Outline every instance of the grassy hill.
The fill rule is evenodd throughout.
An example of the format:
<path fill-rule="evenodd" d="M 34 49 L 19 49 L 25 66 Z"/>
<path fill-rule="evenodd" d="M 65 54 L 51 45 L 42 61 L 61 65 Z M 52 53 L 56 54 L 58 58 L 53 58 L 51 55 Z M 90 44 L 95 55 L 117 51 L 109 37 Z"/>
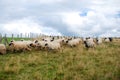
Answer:
<path fill-rule="evenodd" d="M 78 46 L 73 48 L 67 47 L 64 48 L 63 52 L 57 52 L 49 51 L 51 52 L 36 50 L 23 52 L 19 53 L 15 53 L 9 52 L 5 55 L 0 55 L 0 80 L 120 80 L 120 41 L 115 41 L 111 43 L 104 43 L 100 45 L 97 46 L 96 49 L 91 49 L 87 50 L 84 46 L 85 45 L 81 44 Z"/>

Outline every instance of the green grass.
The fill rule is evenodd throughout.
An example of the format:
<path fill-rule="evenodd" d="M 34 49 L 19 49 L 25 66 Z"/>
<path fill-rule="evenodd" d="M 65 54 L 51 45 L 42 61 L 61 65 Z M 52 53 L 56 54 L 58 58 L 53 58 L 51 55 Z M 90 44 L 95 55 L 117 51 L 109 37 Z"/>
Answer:
<path fill-rule="evenodd" d="M 52 52 L 47 53 L 47 51 L 36 51 L 34 50 L 30 52 L 13 53 L 9 52 L 5 55 L 0 55 L 0 80 L 120 80 L 120 42 L 114 42 L 110 43 L 105 43 L 97 46 L 96 49 L 92 49 L 86 50 L 83 46 L 82 44 L 77 47 L 73 48 L 65 47 L 66 48 L 62 51 L 64 52 L 55 52 L 57 53 L 50 51 Z"/>
<path fill-rule="evenodd" d="M 14 37 L 13 40 L 17 41 L 22 39 L 25 40 L 30 40 L 30 38 L 20 38 Z M 7 41 L 9 42 L 13 39 L 11 37 L 7 37 Z M 6 43 L 5 38 L 3 38 L 1 43 L 5 43 L 5 41 Z"/>

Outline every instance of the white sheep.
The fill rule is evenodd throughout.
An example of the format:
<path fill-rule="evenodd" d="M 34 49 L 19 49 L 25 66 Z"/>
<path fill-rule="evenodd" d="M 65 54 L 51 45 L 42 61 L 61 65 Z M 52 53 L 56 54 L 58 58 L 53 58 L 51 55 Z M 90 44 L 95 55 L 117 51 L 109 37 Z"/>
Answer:
<path fill-rule="evenodd" d="M 2 54 L 6 54 L 6 46 L 4 44 L 0 44 L 0 53 Z"/>
<path fill-rule="evenodd" d="M 109 38 L 105 38 L 104 41 L 105 42 L 110 42 Z"/>
<path fill-rule="evenodd" d="M 61 47 L 60 43 L 56 42 L 57 41 L 53 41 L 51 42 L 47 42 L 45 45 L 45 47 L 49 48 L 47 49 L 50 50 L 59 50 L 60 52 Z"/>
<path fill-rule="evenodd" d="M 37 48 L 41 49 L 45 49 L 45 44 L 48 42 L 44 41 L 39 41 L 35 43 Z"/>
<path fill-rule="evenodd" d="M 112 42 L 113 40 L 110 36 L 108 39 L 108 37 L 103 40 L 106 42 Z"/>
<path fill-rule="evenodd" d="M 94 48 L 95 48 L 95 43 L 93 38 L 87 38 L 85 42 L 84 40 L 84 43 L 86 48 L 91 48 L 89 47 Z"/>
<path fill-rule="evenodd" d="M 28 47 L 24 42 L 14 41 L 16 42 L 11 42 L 9 45 L 9 46 L 12 52 L 13 51 L 25 51 L 26 50 L 31 51 L 30 47 L 29 49 Z"/>
<path fill-rule="evenodd" d="M 73 40 L 68 40 L 66 41 L 67 45 L 71 46 L 72 47 L 77 46 L 80 42 L 80 40 L 78 39 L 71 39 Z"/>
<path fill-rule="evenodd" d="M 98 38 L 97 37 L 96 42 L 98 45 L 102 43 L 102 38 Z"/>

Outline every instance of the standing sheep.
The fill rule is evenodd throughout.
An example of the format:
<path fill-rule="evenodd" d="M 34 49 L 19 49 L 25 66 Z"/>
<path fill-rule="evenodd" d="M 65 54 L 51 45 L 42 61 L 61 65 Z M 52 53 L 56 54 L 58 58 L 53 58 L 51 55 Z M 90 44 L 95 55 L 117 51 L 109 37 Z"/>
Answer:
<path fill-rule="evenodd" d="M 109 38 L 104 38 L 104 42 L 110 42 Z"/>
<path fill-rule="evenodd" d="M 102 38 L 96 38 L 96 42 L 98 45 L 102 43 Z"/>
<path fill-rule="evenodd" d="M 45 45 L 45 47 L 49 48 L 47 49 L 50 50 L 59 50 L 60 52 L 61 47 L 60 43 L 56 42 L 57 41 L 53 41 L 51 42 L 47 42 Z"/>
<path fill-rule="evenodd" d="M 25 51 L 26 50 L 31 51 L 30 47 L 29 49 L 27 45 L 28 44 L 26 44 L 23 42 L 11 42 L 9 45 L 9 46 L 12 52 L 13 51 Z"/>
<path fill-rule="evenodd" d="M 45 49 L 45 44 L 48 42 L 43 41 L 39 41 L 35 43 L 37 48 L 42 50 Z"/>
<path fill-rule="evenodd" d="M 94 48 L 95 48 L 95 43 L 93 39 L 91 38 L 86 38 L 86 40 L 84 42 L 86 48 L 91 48 L 89 47 Z"/>
<path fill-rule="evenodd" d="M 72 47 L 77 46 L 80 42 L 80 40 L 78 39 L 68 39 L 66 42 L 68 46 Z"/>

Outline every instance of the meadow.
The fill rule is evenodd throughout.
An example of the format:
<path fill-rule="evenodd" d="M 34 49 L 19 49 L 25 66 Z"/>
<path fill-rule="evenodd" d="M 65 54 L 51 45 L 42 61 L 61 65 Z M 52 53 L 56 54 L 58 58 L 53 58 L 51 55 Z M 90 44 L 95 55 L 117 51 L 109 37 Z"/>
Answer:
<path fill-rule="evenodd" d="M 112 42 L 108 43 L 104 43 L 100 45 L 97 45 L 95 49 L 86 49 L 83 44 L 81 44 L 78 46 L 73 48 L 69 47 L 65 47 L 63 51 L 64 52 L 56 52 L 50 51 L 50 52 L 38 50 L 35 50 L 23 52 L 15 52 L 17 53 L 8 52 L 8 53 L 4 55 L 0 55 L 0 80 L 120 80 L 120 40 L 115 40 Z"/>

